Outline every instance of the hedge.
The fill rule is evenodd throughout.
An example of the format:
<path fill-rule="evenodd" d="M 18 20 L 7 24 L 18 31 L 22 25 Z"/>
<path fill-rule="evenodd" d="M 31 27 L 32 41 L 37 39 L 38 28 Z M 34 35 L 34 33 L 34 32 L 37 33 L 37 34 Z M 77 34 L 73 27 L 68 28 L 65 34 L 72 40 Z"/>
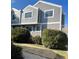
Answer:
<path fill-rule="evenodd" d="M 34 36 L 36 37 L 32 37 L 32 40 L 34 44 L 37 44 L 42 45 L 42 40 L 40 36 Z"/>
<path fill-rule="evenodd" d="M 54 48 L 57 49 L 67 50 L 68 43 L 68 39 L 67 35 L 63 32 L 59 32 L 55 38 L 53 39 L 57 41 L 54 42 Z"/>
<path fill-rule="evenodd" d="M 63 32 L 58 30 L 54 30 L 46 29 L 44 31 L 43 29 L 42 38 L 42 43 L 45 47 L 50 48 L 61 49 L 63 50 L 68 49 L 66 47 L 68 40 L 67 35 Z"/>
<path fill-rule="evenodd" d="M 17 27 L 13 29 L 12 30 L 12 41 L 18 43 L 29 43 L 33 40 L 31 40 L 31 36 L 30 32 L 26 29 L 21 27 Z"/>

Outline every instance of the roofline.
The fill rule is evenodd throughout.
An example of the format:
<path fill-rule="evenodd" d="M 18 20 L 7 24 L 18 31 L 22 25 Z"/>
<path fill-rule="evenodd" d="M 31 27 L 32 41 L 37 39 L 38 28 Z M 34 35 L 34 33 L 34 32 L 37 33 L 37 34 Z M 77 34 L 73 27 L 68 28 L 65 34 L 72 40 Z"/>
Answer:
<path fill-rule="evenodd" d="M 39 1 L 32 6 L 34 6 L 38 4 L 40 2 L 50 5 L 52 5 L 58 7 L 63 7 L 60 5 L 56 4 L 44 1 Z"/>
<path fill-rule="evenodd" d="M 11 8 L 11 10 L 18 11 L 19 11 L 19 10 L 15 8 Z"/>
<path fill-rule="evenodd" d="M 32 8 L 38 9 L 38 8 L 31 5 L 27 5 L 29 6 L 24 7 L 22 10 L 29 7 L 34 7 Z"/>

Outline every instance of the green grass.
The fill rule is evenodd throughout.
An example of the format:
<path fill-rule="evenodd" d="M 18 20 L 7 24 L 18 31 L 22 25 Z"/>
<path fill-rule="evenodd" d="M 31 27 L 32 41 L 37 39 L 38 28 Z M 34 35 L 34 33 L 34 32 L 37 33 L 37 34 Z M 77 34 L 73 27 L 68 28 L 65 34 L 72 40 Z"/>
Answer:
<path fill-rule="evenodd" d="M 65 59 L 68 59 L 68 52 L 66 51 L 58 50 L 54 50 L 53 48 L 53 52 L 54 52 L 60 55 L 65 57 Z"/>

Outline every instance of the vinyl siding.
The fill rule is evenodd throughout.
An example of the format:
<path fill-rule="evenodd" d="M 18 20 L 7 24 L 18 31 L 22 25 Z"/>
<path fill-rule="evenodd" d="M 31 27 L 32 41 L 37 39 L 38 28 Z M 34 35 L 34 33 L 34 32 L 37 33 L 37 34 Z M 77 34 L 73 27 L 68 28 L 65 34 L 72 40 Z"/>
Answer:
<path fill-rule="evenodd" d="M 58 30 L 60 29 L 60 24 L 47 24 L 47 28 L 49 29 L 53 29 Z"/>
<path fill-rule="evenodd" d="M 34 6 L 38 8 L 39 8 L 44 11 L 47 10 L 55 9 L 54 10 L 54 17 L 43 19 L 42 18 L 43 22 L 42 20 L 43 24 L 45 22 L 56 22 L 60 21 L 60 15 L 61 17 L 60 12 L 61 14 L 60 9 L 62 8 L 54 6 L 52 5 L 53 6 L 40 2 L 36 5 Z"/>
<path fill-rule="evenodd" d="M 30 24 L 36 24 L 38 21 L 38 9 L 36 9 L 32 7 L 27 7 L 23 9 L 22 18 L 21 23 Z M 25 13 L 29 13 L 27 12 L 32 12 L 32 17 L 28 18 L 25 18 Z"/>

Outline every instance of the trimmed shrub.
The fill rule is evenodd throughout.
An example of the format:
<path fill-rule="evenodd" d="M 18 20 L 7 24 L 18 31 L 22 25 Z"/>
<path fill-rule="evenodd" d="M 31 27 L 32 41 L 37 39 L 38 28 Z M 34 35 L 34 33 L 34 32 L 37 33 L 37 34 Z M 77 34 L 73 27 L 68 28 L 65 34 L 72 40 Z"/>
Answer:
<path fill-rule="evenodd" d="M 42 44 L 46 47 L 51 48 L 55 45 L 53 44 L 54 42 L 54 37 L 59 33 L 55 30 L 49 30 L 51 29 L 47 30 L 49 29 L 44 29 L 42 35 Z"/>
<path fill-rule="evenodd" d="M 21 27 L 17 27 L 13 29 L 12 30 L 12 41 L 18 43 L 30 43 L 32 41 L 31 38 L 30 32 L 28 30 Z"/>
<path fill-rule="evenodd" d="M 34 36 L 36 37 L 32 37 L 32 40 L 34 44 L 40 44 L 41 45 L 42 44 L 42 40 L 40 36 Z"/>
<path fill-rule="evenodd" d="M 21 47 L 14 46 L 16 45 L 11 44 L 11 59 L 24 59 L 22 55 L 22 51 L 21 53 L 22 49 Z"/>
<path fill-rule="evenodd" d="M 67 40 L 67 35 L 64 33 L 60 31 L 56 30 L 45 29 L 42 34 L 42 43 L 45 47 L 50 48 L 63 49 L 66 49 L 64 48 L 65 46 L 66 44 L 67 46 L 68 38 Z"/>
<path fill-rule="evenodd" d="M 54 43 L 54 47 L 52 48 L 58 49 L 67 50 L 68 49 L 67 44 L 68 46 L 68 39 L 67 35 L 63 32 L 59 32 L 55 38 L 54 37 L 55 42 Z"/>

